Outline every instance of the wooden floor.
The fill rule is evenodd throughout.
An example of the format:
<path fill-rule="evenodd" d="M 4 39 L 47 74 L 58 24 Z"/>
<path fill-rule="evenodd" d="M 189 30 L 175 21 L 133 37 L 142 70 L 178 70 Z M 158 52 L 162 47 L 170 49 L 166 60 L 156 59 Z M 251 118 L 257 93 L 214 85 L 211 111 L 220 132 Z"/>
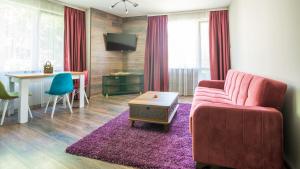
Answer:
<path fill-rule="evenodd" d="M 138 95 L 114 96 L 107 99 L 99 95 L 90 99 L 90 103 L 86 108 L 82 109 L 74 108 L 74 113 L 72 115 L 62 107 L 58 106 L 53 120 L 50 116 L 51 107 L 46 114 L 42 113 L 44 109 L 39 109 L 33 110 L 34 119 L 25 124 L 18 124 L 16 115 L 6 118 L 4 124 L 0 129 L 0 169 L 127 169 L 131 167 L 123 166 L 86 158 L 75 156 L 65 153 L 66 146 L 70 145 L 112 119 L 128 108 L 127 102 Z M 191 97 L 181 97 L 179 102 L 185 102 L 190 103 L 192 99 Z"/>

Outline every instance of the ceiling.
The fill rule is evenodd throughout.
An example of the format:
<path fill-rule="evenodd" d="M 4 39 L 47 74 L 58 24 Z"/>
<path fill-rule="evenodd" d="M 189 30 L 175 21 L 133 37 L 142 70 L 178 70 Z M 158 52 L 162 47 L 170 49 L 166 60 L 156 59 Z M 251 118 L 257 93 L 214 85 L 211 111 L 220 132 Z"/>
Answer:
<path fill-rule="evenodd" d="M 128 4 L 127 5 L 129 12 L 127 16 L 125 13 L 124 4 L 122 3 L 118 4 L 115 8 L 111 9 L 108 7 L 119 0 L 59 0 L 59 1 L 80 7 L 87 8 L 94 8 L 116 15 L 123 17 L 141 16 L 146 15 L 150 15 L 166 13 L 186 11 L 190 11 L 204 9 L 220 8 L 229 6 L 229 5 L 232 0 L 131 0 L 139 4 L 139 6 L 135 8 Z"/>

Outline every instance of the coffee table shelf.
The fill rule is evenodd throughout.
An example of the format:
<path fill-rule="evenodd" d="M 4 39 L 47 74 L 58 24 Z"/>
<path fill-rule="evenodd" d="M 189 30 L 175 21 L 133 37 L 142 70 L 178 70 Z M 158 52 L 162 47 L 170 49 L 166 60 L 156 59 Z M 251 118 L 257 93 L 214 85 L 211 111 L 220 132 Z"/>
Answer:
<path fill-rule="evenodd" d="M 178 103 L 178 93 L 172 92 L 147 92 L 132 100 L 128 103 L 130 108 L 129 119 L 131 121 L 131 125 L 134 126 L 134 122 L 136 121 L 140 121 L 152 123 L 163 124 L 167 129 L 176 113 L 179 106 Z"/>

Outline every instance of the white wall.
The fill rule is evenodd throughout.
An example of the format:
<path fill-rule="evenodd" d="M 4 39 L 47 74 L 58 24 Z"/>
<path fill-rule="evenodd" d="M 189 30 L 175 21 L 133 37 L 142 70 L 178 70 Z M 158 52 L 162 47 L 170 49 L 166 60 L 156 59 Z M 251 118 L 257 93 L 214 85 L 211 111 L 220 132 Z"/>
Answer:
<path fill-rule="evenodd" d="M 85 11 L 86 21 L 86 65 L 88 72 L 91 72 L 91 8 L 89 8 Z M 87 95 L 90 96 L 90 84 L 91 86 L 90 82 L 89 85 L 86 90 L 87 90 Z M 89 82 L 91 81 L 91 77 L 90 75 L 88 80 Z"/>
<path fill-rule="evenodd" d="M 282 81 L 287 83 L 289 87 L 284 110 L 285 126 L 285 154 L 288 162 L 296 169 L 300 169 L 300 0 L 233 0 L 230 9 L 230 23 L 231 45 L 231 52 L 232 68 L 265 76 Z"/>

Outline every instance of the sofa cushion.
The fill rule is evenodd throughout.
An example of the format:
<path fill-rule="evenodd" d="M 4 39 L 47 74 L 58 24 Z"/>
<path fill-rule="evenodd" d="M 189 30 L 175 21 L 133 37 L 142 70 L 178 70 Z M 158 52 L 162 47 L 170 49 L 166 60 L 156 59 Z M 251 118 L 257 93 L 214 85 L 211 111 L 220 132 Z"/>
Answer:
<path fill-rule="evenodd" d="M 198 87 L 195 89 L 194 98 L 194 102 L 206 102 L 217 103 L 232 104 L 232 102 L 230 98 L 225 94 L 224 90 L 216 89 L 212 88 Z"/>
<path fill-rule="evenodd" d="M 239 74 L 239 72 L 235 71 L 234 71 L 231 78 L 230 79 L 229 83 L 228 81 L 228 86 L 227 88 L 229 89 L 225 90 L 225 92 L 228 96 L 229 94 L 230 99 L 232 95 L 236 84 L 236 80 Z"/>
<path fill-rule="evenodd" d="M 240 85 L 238 94 L 236 98 L 232 98 L 237 100 L 232 100 L 238 105 L 245 105 L 246 100 L 248 97 L 248 91 L 250 84 L 251 80 L 252 82 L 253 76 L 249 74 L 245 74 Z"/>
<path fill-rule="evenodd" d="M 251 106 L 273 107 L 279 110 L 281 109 L 286 91 L 287 85 L 281 82 L 273 80 L 263 77 L 240 72 L 231 70 L 232 78 L 230 79 L 235 81 L 231 82 L 228 82 L 228 94 L 233 103 L 238 105 Z"/>
<path fill-rule="evenodd" d="M 218 95 L 216 96 L 221 95 L 227 97 L 225 98 L 230 98 L 225 94 L 224 90 L 219 89 L 209 88 L 197 87 L 195 90 L 195 94 L 198 93 L 210 95 Z"/>
<path fill-rule="evenodd" d="M 230 97 L 233 102 L 234 103 L 236 104 L 238 96 L 240 92 L 241 88 L 240 88 L 244 78 L 244 76 L 247 74 L 243 73 L 238 73 L 236 79 L 236 81 L 235 81 L 233 89 L 230 94 Z"/>
<path fill-rule="evenodd" d="M 201 96 L 195 96 L 193 101 L 198 102 L 204 103 L 204 102 L 208 103 L 207 102 L 213 103 L 228 104 L 232 104 L 231 100 L 223 98 L 209 97 L 211 96 L 205 96 L 199 95 Z"/>
<path fill-rule="evenodd" d="M 230 87 L 234 72 L 233 70 L 229 70 L 226 77 L 224 86 L 224 90 L 227 95 Z"/>
<path fill-rule="evenodd" d="M 272 107 L 278 109 L 280 109 L 282 105 L 287 86 L 286 84 L 266 78 L 255 75 L 250 74 L 241 72 L 234 70 L 229 70 L 226 78 L 223 91 L 218 89 L 197 89 L 204 92 L 201 93 L 214 93 L 212 94 L 202 94 L 202 95 L 221 98 L 227 98 L 231 100 L 231 104 L 241 105 L 246 106 L 257 106 Z"/>
<path fill-rule="evenodd" d="M 278 109 L 279 111 L 282 107 L 285 95 L 287 89 L 287 85 L 284 83 L 274 80 L 265 78 L 263 92 L 261 96 L 262 98 L 261 103 L 263 107 L 272 107 Z"/>
<path fill-rule="evenodd" d="M 264 97 L 263 99 L 262 95 L 265 88 L 265 79 L 261 77 L 255 76 L 254 75 L 249 85 L 248 90 L 248 96 L 244 105 L 247 106 L 262 106 L 263 101 Z"/>

